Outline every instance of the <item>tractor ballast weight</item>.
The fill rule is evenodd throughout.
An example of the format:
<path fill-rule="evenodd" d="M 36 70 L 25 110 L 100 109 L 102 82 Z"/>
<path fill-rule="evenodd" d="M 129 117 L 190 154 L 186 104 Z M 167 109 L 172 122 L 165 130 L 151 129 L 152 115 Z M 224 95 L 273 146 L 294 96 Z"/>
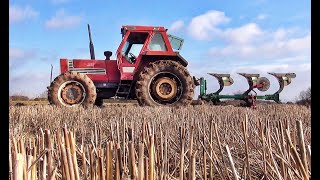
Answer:
<path fill-rule="evenodd" d="M 266 77 L 262 77 L 258 74 L 237 73 L 246 78 L 248 83 L 249 87 L 245 92 L 241 94 L 229 95 L 222 95 L 219 93 L 223 90 L 224 86 L 229 86 L 233 84 L 233 80 L 230 76 L 230 74 L 226 74 L 208 73 L 210 75 L 214 76 L 218 80 L 220 88 L 216 92 L 212 93 L 206 94 L 207 88 L 207 81 L 202 77 L 198 80 L 200 85 L 200 94 L 197 98 L 201 101 L 212 102 L 215 104 L 219 103 L 221 99 L 230 99 L 241 100 L 245 101 L 246 105 L 255 108 L 255 102 L 257 99 L 264 100 L 271 100 L 280 103 L 279 95 L 284 88 L 291 83 L 292 79 L 296 77 L 296 73 L 267 73 L 277 78 L 279 85 L 279 89 L 275 93 L 267 95 L 257 95 L 257 92 L 253 89 L 257 89 L 260 91 L 267 91 L 270 86 L 270 81 Z M 255 94 L 248 94 L 252 92 Z"/>

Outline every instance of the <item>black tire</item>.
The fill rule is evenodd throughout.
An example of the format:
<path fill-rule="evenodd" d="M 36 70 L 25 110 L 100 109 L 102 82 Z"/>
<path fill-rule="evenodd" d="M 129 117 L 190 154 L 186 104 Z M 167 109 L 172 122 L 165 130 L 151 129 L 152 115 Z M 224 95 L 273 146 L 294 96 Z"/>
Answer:
<path fill-rule="evenodd" d="M 139 105 L 146 106 L 162 106 L 160 105 L 178 106 L 190 105 L 192 102 L 194 94 L 194 90 L 195 86 L 192 78 L 186 68 L 179 63 L 171 60 L 161 60 L 151 63 L 145 67 L 143 71 L 140 73 L 139 78 L 136 84 L 136 95 Z M 174 91 L 172 89 L 176 88 L 174 95 L 172 95 L 171 99 L 166 99 L 164 100 L 158 97 L 159 92 L 153 90 L 155 85 L 153 85 L 155 81 L 159 81 L 159 79 L 166 79 L 164 78 L 171 80 L 176 83 L 174 85 L 175 87 L 170 89 L 170 91 Z"/>
<path fill-rule="evenodd" d="M 99 107 L 103 107 L 103 99 L 101 98 L 96 98 L 94 105 Z"/>
<path fill-rule="evenodd" d="M 72 107 L 79 106 L 88 107 L 92 107 L 95 102 L 96 98 L 96 88 L 94 84 L 90 78 L 86 75 L 78 72 L 68 71 L 68 72 L 61 74 L 55 78 L 48 89 L 48 99 L 50 104 L 65 107 Z"/>

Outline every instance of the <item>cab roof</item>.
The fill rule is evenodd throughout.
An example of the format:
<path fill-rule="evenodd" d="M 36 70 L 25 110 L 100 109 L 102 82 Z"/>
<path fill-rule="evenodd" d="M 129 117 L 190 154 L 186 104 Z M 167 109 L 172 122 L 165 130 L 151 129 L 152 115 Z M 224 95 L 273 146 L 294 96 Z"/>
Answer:
<path fill-rule="evenodd" d="M 123 25 L 122 28 L 127 31 L 129 30 L 130 31 L 165 31 L 168 29 L 163 28 L 165 27 L 159 26 L 145 26 L 129 25 Z"/>

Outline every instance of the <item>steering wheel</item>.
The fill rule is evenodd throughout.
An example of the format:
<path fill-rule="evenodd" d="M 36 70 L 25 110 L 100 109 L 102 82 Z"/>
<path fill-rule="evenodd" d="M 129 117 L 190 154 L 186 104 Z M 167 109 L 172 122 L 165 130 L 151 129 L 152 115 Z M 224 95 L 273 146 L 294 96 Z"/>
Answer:
<path fill-rule="evenodd" d="M 132 63 L 134 63 L 136 61 L 136 57 L 133 53 L 129 52 L 130 57 L 129 58 Z"/>

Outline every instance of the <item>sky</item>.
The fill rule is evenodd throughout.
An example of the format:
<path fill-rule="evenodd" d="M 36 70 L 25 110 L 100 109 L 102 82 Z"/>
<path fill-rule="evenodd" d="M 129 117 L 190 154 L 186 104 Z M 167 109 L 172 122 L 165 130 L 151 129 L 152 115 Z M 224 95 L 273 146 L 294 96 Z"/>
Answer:
<path fill-rule="evenodd" d="M 192 76 L 206 78 L 208 82 L 208 92 L 214 92 L 219 89 L 217 80 L 206 73 L 230 73 L 235 82 L 231 87 L 225 87 L 221 94 L 232 94 L 236 92 L 244 92 L 248 87 L 246 79 L 236 73 L 257 73 L 268 78 L 272 84 L 267 92 L 257 94 L 271 94 L 279 88 L 276 78 L 266 73 L 273 72 L 281 73 L 294 72 L 297 76 L 290 85 L 285 88 L 280 96 L 282 101 L 294 101 L 300 92 L 311 86 L 311 1 L 289 0 L 274 1 L 270 0 L 242 0 L 232 1 L 206 0 L 196 1 L 192 0 L 176 1 L 148 1 L 144 0 L 136 1 L 125 0 L 121 1 L 112 1 L 92 0 L 88 1 L 78 0 L 9 0 L 9 95 L 20 94 L 35 97 L 46 91 L 46 87 L 49 86 L 51 65 L 53 65 L 53 78 L 60 74 L 59 58 L 90 59 L 87 25 L 89 22 L 95 49 L 96 59 L 104 59 L 103 51 L 110 50 L 114 54 L 121 40 L 120 29 L 122 25 L 146 25 L 163 26 L 168 29 L 169 33 L 184 39 L 184 44 L 179 53 L 189 62 L 188 69 Z M 200 89 L 196 88 L 195 99 L 199 93 Z M 110 59 L 115 59 L 114 55 Z"/>

